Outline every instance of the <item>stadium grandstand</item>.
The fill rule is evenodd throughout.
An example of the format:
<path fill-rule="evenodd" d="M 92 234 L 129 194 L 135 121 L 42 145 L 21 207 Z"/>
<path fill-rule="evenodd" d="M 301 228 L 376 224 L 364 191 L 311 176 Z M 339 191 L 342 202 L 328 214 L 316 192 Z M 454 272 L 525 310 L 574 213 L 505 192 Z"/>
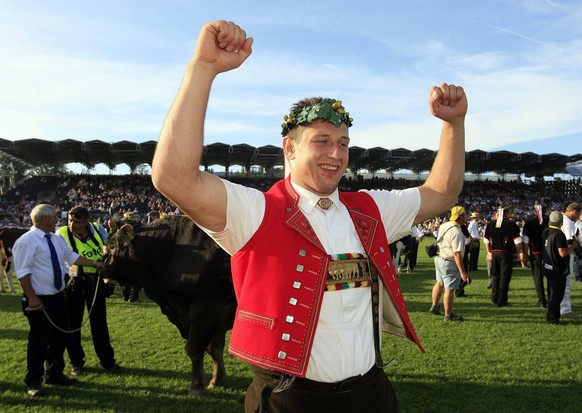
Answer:
<path fill-rule="evenodd" d="M 123 214 L 128 212 L 143 215 L 152 210 L 168 213 L 179 213 L 175 206 L 153 188 L 149 174 L 136 173 L 140 166 L 151 165 L 156 145 L 155 141 L 136 143 L 125 141 L 110 143 L 99 141 L 82 142 L 74 140 L 50 141 L 35 139 L 12 141 L 0 139 L 0 169 L 2 173 L 2 194 L 0 198 L 0 225 L 5 226 L 29 226 L 28 215 L 35 203 L 44 202 L 53 204 L 61 211 L 66 211 L 76 204 L 86 206 L 97 217 L 105 219 L 114 213 Z M 582 161 L 582 154 L 573 155 L 522 153 L 504 151 L 490 152 L 476 150 L 466 152 L 466 171 L 473 179 L 467 179 L 458 202 L 471 212 L 478 212 L 488 218 L 499 205 L 512 205 L 518 217 L 530 216 L 534 202 L 542 202 L 550 209 L 562 209 L 566 203 L 582 200 L 582 183 L 577 169 Z M 432 165 L 436 152 L 425 149 L 418 150 L 373 148 L 366 149 L 355 146 L 350 148 L 349 171 L 340 186 L 340 190 L 377 189 L 400 189 L 421 184 Z M 204 146 L 203 163 L 207 171 L 217 167 L 233 181 L 265 190 L 283 175 L 283 156 L 281 148 L 271 145 L 256 147 L 244 144 L 232 145 L 213 143 Z M 99 164 L 106 164 L 111 170 L 122 163 L 128 165 L 132 173 L 126 175 L 79 174 L 67 172 L 65 166 L 72 163 L 84 165 L 88 170 Z M 26 166 L 26 173 L 18 175 L 16 162 Z M 509 175 L 515 179 L 505 179 Z"/>

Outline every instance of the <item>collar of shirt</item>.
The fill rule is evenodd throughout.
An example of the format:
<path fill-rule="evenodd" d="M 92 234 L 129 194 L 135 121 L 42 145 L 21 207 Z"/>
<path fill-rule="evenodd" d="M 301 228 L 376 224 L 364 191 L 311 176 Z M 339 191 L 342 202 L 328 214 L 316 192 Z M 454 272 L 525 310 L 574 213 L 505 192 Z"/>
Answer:
<path fill-rule="evenodd" d="M 296 184 L 291 180 L 291 184 L 300 197 L 299 202 L 299 207 L 304 213 L 308 214 L 312 213 L 316 206 L 316 205 L 320 198 L 328 198 L 333 202 L 333 206 L 330 208 L 335 208 L 339 210 L 340 199 L 339 198 L 339 193 L 337 189 L 331 194 L 327 196 L 320 196 Z"/>
<path fill-rule="evenodd" d="M 31 227 L 32 232 L 36 234 L 39 238 L 44 238 L 47 233 L 40 229 L 34 226 Z M 52 234 L 52 231 L 51 233 L 48 234 Z M 51 239 L 52 241 L 52 236 Z"/>

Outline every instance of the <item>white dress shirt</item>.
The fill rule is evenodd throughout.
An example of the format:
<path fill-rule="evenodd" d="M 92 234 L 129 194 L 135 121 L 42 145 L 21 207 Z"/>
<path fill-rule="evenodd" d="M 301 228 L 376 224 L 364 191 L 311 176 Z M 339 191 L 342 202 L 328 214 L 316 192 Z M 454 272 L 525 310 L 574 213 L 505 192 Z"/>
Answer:
<path fill-rule="evenodd" d="M 313 380 L 324 382 L 335 382 L 367 372 L 375 362 L 371 308 L 371 296 L 369 288 L 352 288 L 344 290 L 325 292 L 322 307 L 307 370 L 306 377 Z M 337 190 L 328 197 L 335 203 L 326 212 L 315 206 L 320 197 L 303 188 L 293 184 L 294 188 L 300 196 L 299 207 L 310 223 L 327 253 L 331 255 L 346 253 L 365 253 L 346 207 L 340 202 Z M 265 203 L 264 194 L 258 190 L 229 182 L 223 181 L 227 190 L 227 224 L 222 232 L 214 232 L 204 229 L 222 248 L 232 255 L 241 249 L 259 227 L 265 212 Z M 378 205 L 385 227 L 388 239 L 398 239 L 410 233 L 412 224 L 420 206 L 420 194 L 416 187 L 401 191 L 367 191 Z"/>

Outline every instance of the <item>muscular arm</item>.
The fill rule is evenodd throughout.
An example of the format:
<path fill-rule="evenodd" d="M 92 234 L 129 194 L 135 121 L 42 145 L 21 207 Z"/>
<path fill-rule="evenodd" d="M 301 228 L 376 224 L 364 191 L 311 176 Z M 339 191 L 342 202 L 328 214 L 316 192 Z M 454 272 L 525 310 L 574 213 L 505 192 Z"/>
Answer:
<path fill-rule="evenodd" d="M 203 148 L 204 124 L 209 95 L 213 80 L 218 74 L 238 67 L 251 55 L 252 38 L 247 38 L 244 31 L 232 22 L 216 21 L 205 25 L 200 33 L 194 55 L 188 65 L 180 88 L 164 123 L 157 146 L 152 166 L 152 180 L 155 187 L 178 206 L 181 210 L 199 224 L 213 231 L 221 231 L 226 223 L 226 191 L 221 181 L 215 176 L 199 170 Z"/>
<path fill-rule="evenodd" d="M 464 121 L 468 106 L 466 97 L 463 88 L 452 85 L 442 84 L 438 87 L 432 87 L 429 96 L 429 106 L 433 115 L 443 120 L 439 149 L 429 176 L 423 185 L 419 186 L 421 197 L 421 205 L 414 223 L 420 223 L 437 215 L 453 206 L 463 186 L 465 167 L 465 134 Z"/>
<path fill-rule="evenodd" d="M 468 277 L 468 275 L 466 271 L 465 270 L 463 263 L 463 258 L 459 250 L 454 252 L 454 257 L 455 263 L 460 272 L 461 278 L 463 281 L 467 281 Z"/>

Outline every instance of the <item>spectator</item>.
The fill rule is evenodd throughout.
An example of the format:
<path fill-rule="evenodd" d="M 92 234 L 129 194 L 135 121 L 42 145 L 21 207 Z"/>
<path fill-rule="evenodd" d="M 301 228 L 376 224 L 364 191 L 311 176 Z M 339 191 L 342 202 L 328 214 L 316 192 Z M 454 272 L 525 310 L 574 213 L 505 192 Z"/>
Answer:
<path fill-rule="evenodd" d="M 124 302 L 134 303 L 140 301 L 139 297 L 139 293 L 141 290 L 141 286 L 137 285 L 124 285 L 122 288 L 122 294 Z M 131 224 L 134 228 L 143 225 L 138 213 L 131 211 L 127 212 L 123 215 L 122 222 L 124 224 Z"/>
<path fill-rule="evenodd" d="M 497 219 L 489 223 L 486 228 L 484 237 L 488 239 L 487 248 L 488 251 L 487 260 L 491 261 L 491 265 L 492 303 L 498 307 L 503 307 L 509 305 L 508 300 L 508 294 L 513 270 L 514 256 L 519 253 L 522 266 L 525 266 L 524 254 L 522 251 L 522 242 L 519 228 L 513 219 L 513 215 L 510 208 L 500 208 L 497 213 Z"/>
<path fill-rule="evenodd" d="M 576 240 L 578 241 L 578 247 L 573 251 L 576 256 L 576 260 L 575 281 L 578 282 L 582 282 L 582 248 L 580 247 L 582 244 L 582 214 L 580 214 L 577 222 L 576 220 L 575 226 L 576 230 L 575 231 Z"/>
<path fill-rule="evenodd" d="M 420 227 L 420 225 L 412 226 L 412 230 L 411 237 L 412 235 L 411 249 L 409 254 L 405 255 L 405 267 L 411 272 L 413 271 L 417 263 L 419 245 L 422 241 L 425 236 Z"/>
<path fill-rule="evenodd" d="M 45 383 L 56 385 L 70 385 L 76 382 L 63 374 L 65 364 L 63 356 L 67 340 L 66 333 L 60 330 L 67 328 L 68 322 L 66 303 L 63 291 L 64 287 L 65 263 L 103 268 L 103 263 L 90 260 L 72 251 L 62 239 L 53 234 L 57 220 L 56 211 L 52 205 L 40 204 L 33 208 L 30 215 L 34 226 L 16 241 L 13 248 L 14 262 L 16 273 L 25 295 L 23 302 L 24 315 L 27 317 L 30 327 L 27 352 L 27 372 L 25 379 L 28 397 L 37 397 L 42 394 L 42 381 L 44 376 Z M 46 360 L 46 373 L 44 364 Z"/>
<path fill-rule="evenodd" d="M 563 219 L 563 223 L 561 228 L 565 235 L 567 240 L 568 246 L 572 245 L 576 237 L 576 228 L 575 223 L 579 220 L 581 213 L 581 206 L 576 203 L 570 203 L 566 208 Z M 561 315 L 564 317 L 576 317 L 576 314 L 572 310 L 571 303 L 572 275 L 575 270 L 577 257 L 576 254 L 570 254 L 569 259 L 569 272 L 566 278 L 566 285 L 563 299 L 560 306 Z"/>
<path fill-rule="evenodd" d="M 148 212 L 147 217 L 147 223 L 150 223 L 155 221 L 158 219 L 160 219 L 160 212 L 156 210 L 151 210 L 153 211 Z"/>
<path fill-rule="evenodd" d="M 548 280 L 548 288 L 549 296 L 546 319 L 547 323 L 554 324 L 559 324 L 560 320 L 560 304 L 565 294 L 567 276 L 569 272 L 569 256 L 578 245 L 576 239 L 568 245 L 565 234 L 560 228 L 563 222 L 563 215 L 558 211 L 554 211 L 550 214 L 549 221 L 549 226 L 545 228 L 542 234 L 542 239 L 544 240 L 543 261 L 543 265 L 544 273 Z"/>
<path fill-rule="evenodd" d="M 541 205 L 534 205 L 534 216 L 526 221 L 523 228 L 523 237 L 524 251 L 529 257 L 530 266 L 538 299 L 538 306 L 544 308 L 548 305 L 544 286 L 544 273 L 542 270 L 542 257 L 544 248 L 543 243 L 542 234 L 544 230 L 548 225 L 548 217 L 545 212 L 545 208 Z"/>
<path fill-rule="evenodd" d="M 444 321 L 463 321 L 463 317 L 453 313 L 453 307 L 454 293 L 458 288 L 461 281 L 469 283 L 470 279 L 463 263 L 463 259 L 465 248 L 465 237 L 460 227 L 466 222 L 466 214 L 464 208 L 460 206 L 455 206 L 451 211 L 451 215 L 449 221 L 441 225 L 437 242 L 439 249 L 438 255 L 434 257 L 436 276 L 436 281 L 433 287 L 432 294 L 432 305 L 429 311 L 433 314 L 441 315 L 439 302 L 444 288 L 444 293 L 443 302 L 445 314 Z"/>
<path fill-rule="evenodd" d="M 468 272 L 469 262 L 469 243 L 470 237 L 465 219 L 464 223 L 460 225 L 460 227 L 465 239 L 465 247 L 462 261 L 464 266 L 465 272 Z M 461 279 L 459 284 L 455 292 L 455 297 L 467 297 L 465 290 L 466 285 L 467 287 L 467 282 Z"/>
<path fill-rule="evenodd" d="M 469 266 L 468 271 L 478 271 L 478 267 L 480 248 L 480 234 L 478 221 L 480 217 L 479 213 L 473 212 L 470 217 L 470 221 L 468 225 L 468 231 L 470 239 L 469 244 Z"/>

